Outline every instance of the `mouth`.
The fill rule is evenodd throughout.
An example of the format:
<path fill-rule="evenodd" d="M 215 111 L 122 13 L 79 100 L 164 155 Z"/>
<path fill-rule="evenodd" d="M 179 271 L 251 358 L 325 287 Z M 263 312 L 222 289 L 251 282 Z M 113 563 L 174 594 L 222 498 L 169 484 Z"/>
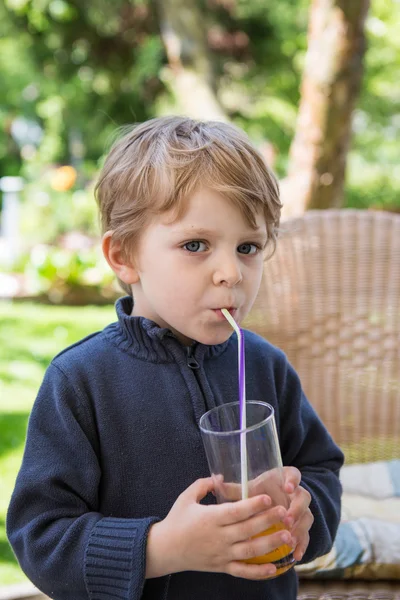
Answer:
<path fill-rule="evenodd" d="M 222 308 L 226 308 L 233 318 L 234 318 L 234 320 L 238 310 L 236 307 L 224 307 L 220 308 L 212 309 L 215 314 L 216 314 L 218 318 L 226 321 L 226 319 L 222 312 Z"/>

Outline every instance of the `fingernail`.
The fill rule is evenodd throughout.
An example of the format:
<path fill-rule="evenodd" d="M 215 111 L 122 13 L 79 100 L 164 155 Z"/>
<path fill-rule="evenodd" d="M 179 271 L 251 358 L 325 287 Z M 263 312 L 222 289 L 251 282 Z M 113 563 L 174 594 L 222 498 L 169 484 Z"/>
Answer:
<path fill-rule="evenodd" d="M 290 493 L 292 493 L 294 490 L 294 485 L 292 483 L 288 483 L 286 487 L 287 491 Z"/>
<path fill-rule="evenodd" d="M 288 543 L 289 542 L 291 538 L 288 532 L 286 532 L 281 535 L 281 539 L 284 543 Z"/>
<path fill-rule="evenodd" d="M 268 572 L 273 573 L 276 571 L 276 567 L 272 564 L 270 563 L 267 565 L 265 566 L 268 566 Z"/>
<path fill-rule="evenodd" d="M 271 500 L 270 497 L 266 496 L 265 495 L 263 502 L 265 506 L 269 506 L 271 504 Z"/>
<path fill-rule="evenodd" d="M 279 508 L 277 511 L 277 518 L 281 520 L 285 517 L 285 512 L 283 508 Z"/>

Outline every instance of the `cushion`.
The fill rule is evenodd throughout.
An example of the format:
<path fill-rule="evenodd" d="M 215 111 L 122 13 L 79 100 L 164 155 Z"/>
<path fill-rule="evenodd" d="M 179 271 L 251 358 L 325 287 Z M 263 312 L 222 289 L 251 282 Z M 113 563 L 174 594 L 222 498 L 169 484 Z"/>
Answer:
<path fill-rule="evenodd" d="M 383 498 L 400 497 L 400 460 L 393 460 L 389 461 L 382 461 L 371 463 L 350 465 L 342 468 L 340 477 L 343 487 L 343 491 L 349 494 L 354 494 L 376 498 Z"/>
<path fill-rule="evenodd" d="M 342 518 L 332 550 L 327 554 L 307 564 L 295 566 L 300 578 L 337 579 L 391 579 L 400 580 L 400 459 L 359 465 L 344 466 L 340 476 L 343 487 L 342 508 Z"/>

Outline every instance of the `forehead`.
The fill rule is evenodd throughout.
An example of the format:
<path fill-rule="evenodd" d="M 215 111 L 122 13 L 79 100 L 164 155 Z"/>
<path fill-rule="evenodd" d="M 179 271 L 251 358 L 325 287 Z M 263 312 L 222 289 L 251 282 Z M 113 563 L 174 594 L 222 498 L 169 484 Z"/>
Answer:
<path fill-rule="evenodd" d="M 250 232 L 255 230 L 246 216 L 244 209 L 241 209 L 236 203 L 226 196 L 215 190 L 207 188 L 200 188 L 189 197 L 185 201 L 180 211 L 174 210 L 169 211 L 161 215 L 160 221 L 164 226 L 177 228 L 184 227 L 192 227 L 198 229 L 208 229 L 222 227 L 245 229 Z M 263 232 L 267 230 L 263 211 L 260 206 L 259 210 L 254 211 L 253 217 L 256 225 L 256 230 Z"/>

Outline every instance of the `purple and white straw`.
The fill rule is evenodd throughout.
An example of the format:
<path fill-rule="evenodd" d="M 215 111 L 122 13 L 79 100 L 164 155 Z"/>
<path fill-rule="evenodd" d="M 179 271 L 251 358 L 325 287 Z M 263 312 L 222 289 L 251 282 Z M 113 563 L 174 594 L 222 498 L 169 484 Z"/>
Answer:
<path fill-rule="evenodd" d="M 240 434 L 241 477 L 241 481 L 242 499 L 248 498 L 248 482 L 247 459 L 246 429 L 247 425 L 246 420 L 246 397 L 245 374 L 245 354 L 244 337 L 243 332 L 231 315 L 227 309 L 221 309 L 222 313 L 228 321 L 236 333 L 238 341 L 238 372 L 239 394 Z"/>

